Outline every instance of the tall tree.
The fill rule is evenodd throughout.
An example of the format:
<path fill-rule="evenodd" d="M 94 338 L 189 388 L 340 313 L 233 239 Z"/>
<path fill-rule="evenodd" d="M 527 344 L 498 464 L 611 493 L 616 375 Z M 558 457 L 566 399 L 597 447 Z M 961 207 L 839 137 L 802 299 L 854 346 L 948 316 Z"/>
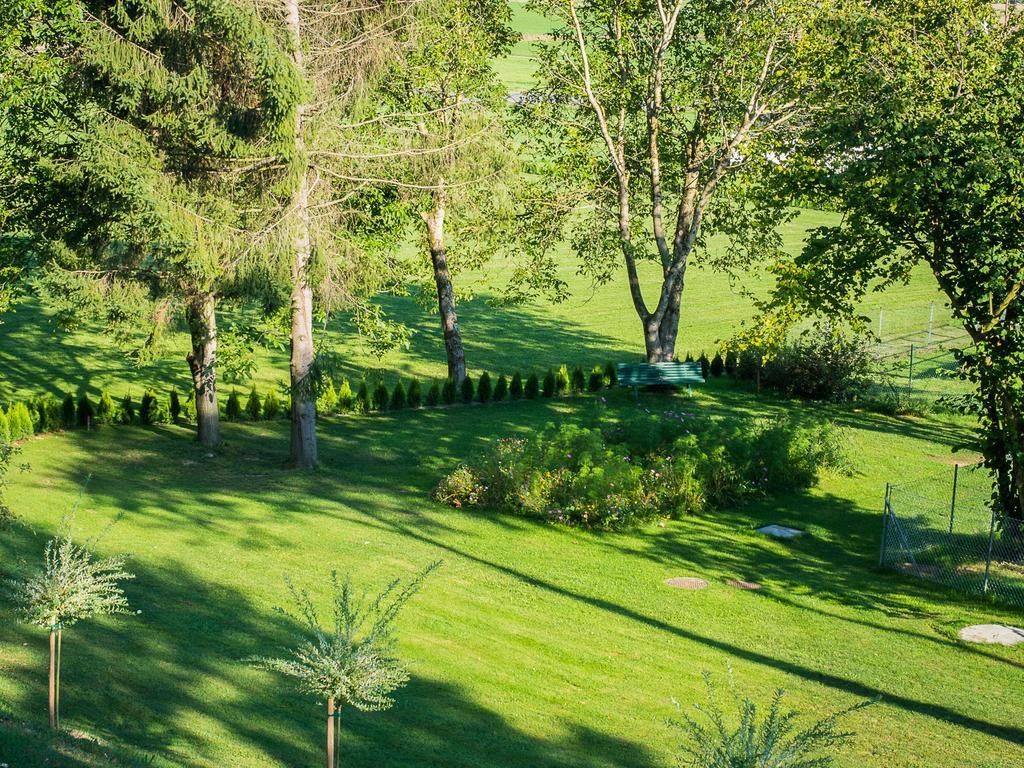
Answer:
<path fill-rule="evenodd" d="M 974 344 L 961 355 L 962 373 L 977 386 L 971 405 L 981 422 L 985 461 L 996 477 L 995 503 L 1006 514 L 1024 520 L 1024 127 L 1024 18 L 1012 5 L 993 6 L 985 0 L 904 0 L 866 4 L 849 3 L 832 20 L 832 37 L 843 44 L 820 48 L 817 69 L 825 75 L 786 168 L 797 194 L 827 200 L 843 214 L 841 223 L 817 230 L 797 260 L 778 265 L 779 283 L 760 328 L 776 337 L 795 318 L 808 310 L 854 318 L 856 302 L 867 292 L 906 280 L 915 264 L 926 263 Z"/>
<path fill-rule="evenodd" d="M 217 332 L 215 300 L 255 250 L 247 212 L 257 208 L 288 135 L 300 83 L 273 30 L 233 0 L 142 1 L 98 0 L 78 2 L 76 34 L 63 37 L 52 52 L 63 61 L 57 99 L 40 105 L 36 120 L 12 120 L 5 141 L 23 142 L 33 150 L 22 155 L 11 179 L 21 222 L 30 222 L 50 246 L 49 292 L 69 315 L 100 309 L 113 325 L 142 333 L 146 343 L 154 343 L 159 328 L 181 308 L 192 340 L 188 361 L 195 394 L 199 439 L 208 446 L 220 443 L 216 387 Z M 38 7 L 41 23 L 49 11 Z"/>
<path fill-rule="evenodd" d="M 551 170 L 563 180 L 566 192 L 553 199 L 552 214 L 560 214 L 573 229 L 573 247 L 582 259 L 584 271 L 601 280 L 609 280 L 620 256 L 625 266 L 631 300 L 642 326 L 647 359 L 653 363 L 674 358 L 686 272 L 691 259 L 715 232 L 730 235 L 735 250 L 763 254 L 780 248 L 775 226 L 789 214 L 769 195 L 757 195 L 757 205 L 751 203 L 757 178 L 793 124 L 805 114 L 803 98 L 811 71 L 802 65 L 802 50 L 830 4 L 804 0 L 641 0 L 534 0 L 533 7 L 561 22 L 550 43 L 541 45 L 540 84 L 527 98 L 530 121 L 540 134 L 542 153 L 555 159 Z M 652 259 L 661 269 L 655 299 L 649 303 L 643 294 L 641 262 Z"/>

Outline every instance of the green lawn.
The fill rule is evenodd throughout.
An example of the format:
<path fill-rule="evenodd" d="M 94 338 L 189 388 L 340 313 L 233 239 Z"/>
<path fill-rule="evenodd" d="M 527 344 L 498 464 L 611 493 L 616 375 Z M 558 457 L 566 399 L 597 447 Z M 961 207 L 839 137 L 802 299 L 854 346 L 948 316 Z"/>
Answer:
<path fill-rule="evenodd" d="M 352 768 L 433 766 L 667 768 L 671 765 L 673 698 L 685 705 L 700 700 L 704 670 L 724 679 L 730 666 L 743 690 L 761 699 L 782 685 L 807 719 L 879 694 L 884 700 L 849 723 L 859 734 L 838 760 L 840 767 L 1009 768 L 1024 764 L 1024 733 L 1018 713 L 1024 661 L 1020 650 L 966 646 L 954 637 L 965 623 L 1022 621 L 1022 615 L 876 569 L 884 481 L 939 472 L 965 430 L 965 422 L 891 417 L 799 405 L 800 412 L 830 418 L 845 428 L 854 473 L 827 477 L 815 490 L 627 533 L 599 534 L 554 527 L 519 518 L 441 508 L 427 497 L 438 476 L 498 436 L 531 433 L 550 420 L 600 418 L 599 409 L 662 408 L 665 399 L 614 393 L 605 407 L 594 397 L 331 419 L 321 429 L 322 470 L 307 474 L 282 472 L 287 424 L 227 425 L 225 449 L 208 457 L 181 428 L 118 428 L 45 436 L 23 446 L 31 472 L 14 475 L 9 501 L 27 523 L 0 536 L 0 578 L 37 561 L 44 542 L 91 473 L 78 523 L 83 535 L 95 532 L 119 511 L 126 515 L 101 544 L 105 552 L 128 551 L 137 577 L 127 591 L 141 615 L 74 627 L 65 640 L 63 701 L 66 726 L 153 753 L 158 766 L 303 766 L 319 764 L 321 708 L 269 673 L 247 669 L 241 659 L 278 648 L 293 627 L 271 609 L 285 600 L 284 573 L 322 596 L 332 567 L 373 588 L 440 558 L 446 561 L 401 618 L 401 653 L 413 662 L 413 680 L 391 712 L 344 715 L 343 764 Z M 42 632 L 10 622 L 9 606 L 0 603 L 0 700 L 13 716 L 39 726 L 45 723 L 45 638 Z M 792 406 L 717 381 L 684 405 L 740 419 Z M 0 725 L 0 761 L 19 767 L 91 765 L 66 758 L 44 762 L 36 739 Z M 789 546 L 757 536 L 752 528 L 768 520 L 805 527 L 812 535 Z M 689 575 L 707 577 L 711 588 L 697 592 L 669 589 L 663 579 Z M 724 585 L 734 577 L 759 581 L 765 589 L 747 593 Z"/>

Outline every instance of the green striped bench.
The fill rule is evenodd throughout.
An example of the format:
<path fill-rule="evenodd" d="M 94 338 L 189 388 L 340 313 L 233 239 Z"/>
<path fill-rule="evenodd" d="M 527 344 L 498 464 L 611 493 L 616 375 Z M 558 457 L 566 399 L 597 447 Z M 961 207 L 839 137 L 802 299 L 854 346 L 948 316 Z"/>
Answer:
<path fill-rule="evenodd" d="M 705 379 L 702 373 L 702 366 L 700 362 L 684 362 L 675 361 L 659 363 L 639 363 L 633 364 L 621 363 L 616 365 L 617 375 L 617 381 L 620 386 L 632 387 L 636 397 L 639 387 L 646 386 L 669 384 L 674 385 L 687 385 L 688 391 L 692 392 L 692 384 L 705 384 Z"/>

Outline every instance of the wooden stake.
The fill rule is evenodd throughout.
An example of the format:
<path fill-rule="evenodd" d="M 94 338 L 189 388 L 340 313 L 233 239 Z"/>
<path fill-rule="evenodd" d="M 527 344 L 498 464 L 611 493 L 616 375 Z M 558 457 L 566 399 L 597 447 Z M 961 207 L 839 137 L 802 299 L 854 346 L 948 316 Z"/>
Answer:
<path fill-rule="evenodd" d="M 61 661 L 62 639 L 62 628 L 58 628 L 57 633 L 56 673 L 55 678 L 55 718 L 57 730 L 60 726 L 60 683 Z"/>
<path fill-rule="evenodd" d="M 327 768 L 335 768 L 335 705 L 333 697 L 328 699 L 327 706 Z"/>
<path fill-rule="evenodd" d="M 48 692 L 49 696 L 48 704 L 49 724 L 50 729 L 55 730 L 57 726 L 56 717 L 56 690 L 55 686 L 56 674 L 56 630 L 51 627 L 49 638 L 49 688 Z"/>

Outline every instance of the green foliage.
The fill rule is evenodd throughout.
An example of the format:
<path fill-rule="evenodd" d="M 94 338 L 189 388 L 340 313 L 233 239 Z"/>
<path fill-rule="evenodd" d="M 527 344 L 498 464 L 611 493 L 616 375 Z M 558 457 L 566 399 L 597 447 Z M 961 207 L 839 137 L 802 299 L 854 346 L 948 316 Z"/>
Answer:
<path fill-rule="evenodd" d="M 390 410 L 400 410 L 406 408 L 407 404 L 407 398 L 406 391 L 400 379 L 396 384 L 392 392 L 390 400 Z"/>
<path fill-rule="evenodd" d="M 617 369 L 615 364 L 609 361 L 605 366 L 605 380 L 608 387 L 616 387 L 618 382 L 617 375 Z"/>
<path fill-rule="evenodd" d="M 471 377 L 467 374 L 463 380 L 461 387 L 461 399 L 464 404 L 468 404 L 472 402 L 474 397 L 474 385 Z"/>
<path fill-rule="evenodd" d="M 798 730 L 796 724 L 799 712 L 783 709 L 784 690 L 777 689 L 765 713 L 750 697 L 740 695 L 730 678 L 729 700 L 736 705 L 736 717 L 730 718 L 720 705 L 711 676 L 704 674 L 708 695 L 706 704 L 694 706 L 694 715 L 683 713 L 682 719 L 670 722 L 681 734 L 684 741 L 680 747 L 679 764 L 697 768 L 827 768 L 834 763 L 829 754 L 850 741 L 854 734 L 839 729 L 839 721 L 844 717 L 873 703 L 866 701 L 821 719 L 805 729 Z"/>
<path fill-rule="evenodd" d="M 283 609 L 277 610 L 302 625 L 303 631 L 285 657 L 259 657 L 249 660 L 253 666 L 278 672 L 295 679 L 300 690 L 321 700 L 333 699 L 338 708 L 351 707 L 363 711 L 375 711 L 389 708 L 394 703 L 393 694 L 408 681 L 409 675 L 397 655 L 394 623 L 401 609 L 418 591 L 427 575 L 439 566 L 439 562 L 428 567 L 403 587 L 397 579 L 370 601 L 354 596 L 349 577 L 340 582 L 335 571 L 331 575 L 332 597 L 332 616 L 327 628 L 322 627 L 317 609 L 307 591 L 297 589 L 289 578 L 286 582 L 297 616 Z"/>
<path fill-rule="evenodd" d="M 339 398 L 332 379 L 327 377 L 326 383 L 319 391 L 316 404 L 317 412 L 328 415 L 337 412 L 339 403 Z"/>
<path fill-rule="evenodd" d="M 557 370 L 555 381 L 555 391 L 556 395 L 562 395 L 569 391 L 570 383 L 570 377 L 568 369 L 564 364 Z"/>
<path fill-rule="evenodd" d="M 128 425 L 134 423 L 136 415 L 134 404 L 130 394 L 126 394 L 122 399 L 119 405 L 117 416 L 117 420 L 119 424 Z"/>
<path fill-rule="evenodd" d="M 348 378 L 343 378 L 338 390 L 338 408 L 339 412 L 346 413 L 350 412 L 354 409 L 355 400 L 353 392 Z"/>
<path fill-rule="evenodd" d="M 850 402 L 860 400 L 866 396 L 872 384 L 876 366 L 866 341 L 825 331 L 806 335 L 786 345 L 764 364 L 761 374 L 761 385 L 790 396 L 834 402 Z"/>
<path fill-rule="evenodd" d="M 245 406 L 245 412 L 249 420 L 254 421 L 258 421 L 261 419 L 263 408 L 262 402 L 255 385 L 253 385 L 248 396 Z"/>
<path fill-rule="evenodd" d="M 355 400 L 355 412 L 362 414 L 369 413 L 371 406 L 369 392 L 367 383 L 364 378 L 360 383 Z"/>
<path fill-rule="evenodd" d="M 240 420 L 242 415 L 242 408 L 240 399 L 236 390 L 232 389 L 227 400 L 225 411 L 226 419 L 232 422 Z"/>
<path fill-rule="evenodd" d="M 526 399 L 533 400 L 539 396 L 539 382 L 536 374 L 531 373 L 526 382 L 524 389 L 524 395 Z"/>
<path fill-rule="evenodd" d="M 693 355 L 689 352 L 688 351 L 685 357 L 685 362 L 695 362 Z"/>
<path fill-rule="evenodd" d="M 481 374 L 477 388 L 477 395 L 479 402 L 485 404 L 490 401 L 492 394 L 492 388 L 491 379 L 489 373 L 485 371 Z"/>
<path fill-rule="evenodd" d="M 710 361 L 708 357 L 706 352 L 702 352 L 699 358 L 699 361 L 701 365 L 701 373 L 704 379 L 707 380 L 710 372 Z"/>
<path fill-rule="evenodd" d="M 77 405 L 76 414 L 76 418 L 78 426 L 85 427 L 93 426 L 96 419 L 95 409 L 86 392 L 83 392 L 80 396 Z"/>
<path fill-rule="evenodd" d="M 34 430 L 31 417 L 27 407 L 24 402 L 19 401 L 10 405 L 7 411 L 7 418 L 10 437 L 10 441 L 19 441 L 30 437 L 34 434 Z"/>
<path fill-rule="evenodd" d="M 586 384 L 586 378 L 582 367 L 577 366 L 572 370 L 570 386 L 572 394 L 579 394 L 584 392 Z"/>
<path fill-rule="evenodd" d="M 724 366 L 725 372 L 731 376 L 736 374 L 737 366 L 737 359 L 736 352 L 731 348 L 727 350 L 724 362 Z"/>
<path fill-rule="evenodd" d="M 717 378 L 718 377 L 722 376 L 725 371 L 725 364 L 720 351 L 716 351 L 716 352 L 710 363 L 709 371 L 711 375 Z"/>
<path fill-rule="evenodd" d="M 450 405 L 455 403 L 457 394 L 455 381 L 449 377 L 445 381 L 442 387 L 441 396 L 442 403 L 446 405 Z"/>
<path fill-rule="evenodd" d="M 62 425 L 66 428 L 71 428 L 75 426 L 76 420 L 76 405 L 74 396 L 69 392 L 64 397 L 62 408 Z"/>
<path fill-rule="evenodd" d="M 262 418 L 265 420 L 272 420 L 277 418 L 281 413 L 281 407 L 279 399 L 275 389 L 271 388 L 266 394 L 263 399 L 262 406 Z"/>
<path fill-rule="evenodd" d="M 387 411 L 389 400 L 389 394 L 386 386 L 382 380 L 378 380 L 377 384 L 374 390 L 372 402 L 373 410 L 378 411 Z"/>
<path fill-rule="evenodd" d="M 139 416 L 141 422 L 147 425 L 167 423 L 169 419 L 169 414 L 165 405 L 154 390 L 147 390 L 140 401 Z"/>
<path fill-rule="evenodd" d="M 8 417 L 3 411 L 3 409 L 0 409 L 0 445 L 4 446 L 9 445 L 12 441 Z"/>
<path fill-rule="evenodd" d="M 504 374 L 500 374 L 496 382 L 492 398 L 493 402 L 504 402 L 508 396 L 508 379 Z"/>
<path fill-rule="evenodd" d="M 182 410 L 181 417 L 183 422 L 189 424 L 195 424 L 197 419 L 195 394 L 191 393 L 182 400 Z"/>
<path fill-rule="evenodd" d="M 46 428 L 50 431 L 62 428 L 63 414 L 63 408 L 62 403 L 52 396 L 48 396 L 43 399 L 41 413 L 45 413 Z M 43 417 L 39 417 L 41 422 Z"/>
<path fill-rule="evenodd" d="M 182 413 L 182 409 L 180 399 L 176 389 L 172 388 L 169 394 L 169 413 L 171 422 L 177 424 L 179 421 Z"/>
<path fill-rule="evenodd" d="M 555 374 L 550 368 L 545 375 L 542 384 L 542 396 L 546 398 L 553 397 L 555 392 Z"/>
<path fill-rule="evenodd" d="M 410 382 L 408 392 L 407 400 L 410 408 L 419 408 L 422 404 L 422 395 L 420 382 L 417 378 L 413 378 Z"/>
<path fill-rule="evenodd" d="M 601 390 L 604 385 L 604 370 L 602 366 L 596 365 L 591 371 L 588 382 L 588 390 L 591 392 L 596 392 Z"/>
<path fill-rule="evenodd" d="M 429 407 L 435 407 L 441 403 L 441 388 L 437 381 L 433 381 L 429 389 L 424 403 Z"/>
<path fill-rule="evenodd" d="M 603 419 L 600 425 L 588 428 L 572 424 L 548 427 L 533 439 L 503 439 L 477 465 L 461 467 L 438 484 L 433 498 L 457 507 L 478 506 L 494 507 L 569 525 L 610 529 L 633 525 L 654 517 L 703 512 L 748 498 L 811 487 L 824 469 L 845 470 L 840 433 L 829 423 L 805 423 L 784 419 L 758 420 L 726 425 L 709 418 L 667 410 L 661 415 L 633 417 L 617 421 Z"/>
<path fill-rule="evenodd" d="M 518 371 L 512 376 L 509 392 L 510 398 L 512 401 L 516 401 L 522 398 L 523 392 L 523 385 L 520 373 Z"/>

